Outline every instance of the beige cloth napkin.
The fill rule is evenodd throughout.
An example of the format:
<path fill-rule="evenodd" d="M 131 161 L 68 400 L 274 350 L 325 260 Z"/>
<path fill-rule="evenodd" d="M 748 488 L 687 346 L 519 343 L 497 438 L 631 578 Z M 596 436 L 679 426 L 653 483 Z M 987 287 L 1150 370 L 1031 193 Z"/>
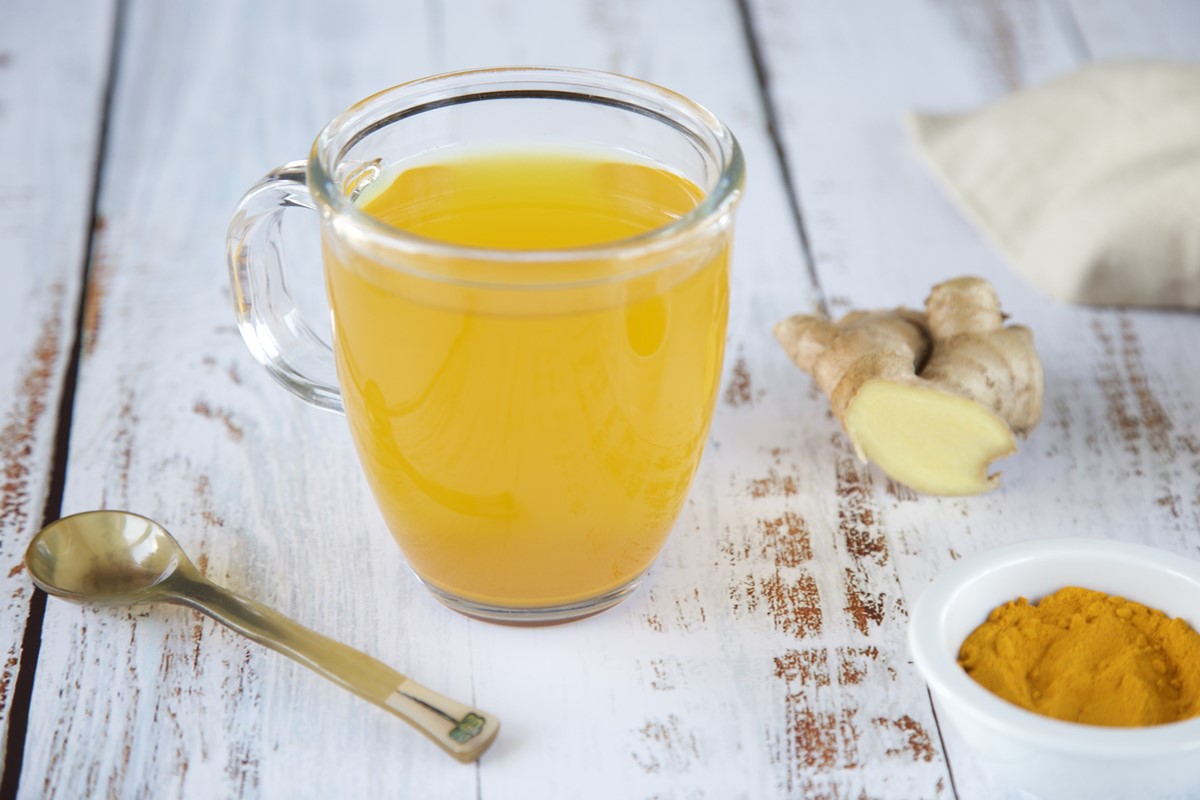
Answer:
<path fill-rule="evenodd" d="M 944 183 L 1029 281 L 1064 301 L 1094 304 L 1200 308 L 1200 65 L 1136 62 L 1111 62 L 1089 66 L 1038 87 L 1019 92 L 983 109 L 960 115 L 912 114 L 910 125 L 919 150 Z"/>

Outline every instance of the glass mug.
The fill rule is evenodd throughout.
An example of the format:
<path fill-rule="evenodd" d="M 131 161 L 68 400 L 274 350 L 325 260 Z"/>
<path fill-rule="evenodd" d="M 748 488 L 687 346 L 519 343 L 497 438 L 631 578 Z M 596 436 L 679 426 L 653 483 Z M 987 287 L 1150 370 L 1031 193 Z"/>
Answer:
<path fill-rule="evenodd" d="M 502 68 L 445 74 L 397 86 L 359 102 L 331 121 L 316 139 L 309 158 L 273 171 L 243 197 L 229 229 L 228 258 L 238 325 L 250 350 L 280 383 L 315 406 L 344 412 L 364 471 L 383 516 L 411 568 L 436 597 L 455 610 L 494 622 L 537 623 L 568 621 L 608 608 L 630 594 L 656 557 L 679 514 L 706 440 L 721 374 L 728 307 L 728 260 L 734 212 L 742 192 L 744 166 L 737 140 L 711 113 L 678 94 L 628 77 L 572 68 Z M 287 290 L 278 217 L 295 205 L 318 211 L 333 342 L 327 344 L 302 320 Z"/>

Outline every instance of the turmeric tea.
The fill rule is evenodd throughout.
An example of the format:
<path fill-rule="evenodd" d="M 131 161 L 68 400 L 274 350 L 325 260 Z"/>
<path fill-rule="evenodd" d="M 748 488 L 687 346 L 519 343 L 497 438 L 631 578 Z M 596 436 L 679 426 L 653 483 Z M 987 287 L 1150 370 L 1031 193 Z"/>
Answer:
<path fill-rule="evenodd" d="M 1200 636 L 1183 620 L 1126 599 L 1083 588 L 1066 587 L 1032 604 L 1023 597 L 1000 606 L 961 645 L 958 661 L 970 677 L 995 694 L 1023 708 L 1061 720 L 1095 725 L 1127 727 L 1156 725 L 1200 716 Z"/>

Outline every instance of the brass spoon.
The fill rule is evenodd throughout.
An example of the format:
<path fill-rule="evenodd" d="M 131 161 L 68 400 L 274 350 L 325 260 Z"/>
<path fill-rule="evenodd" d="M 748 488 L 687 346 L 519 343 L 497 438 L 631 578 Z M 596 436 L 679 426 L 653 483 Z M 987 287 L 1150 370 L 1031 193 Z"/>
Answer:
<path fill-rule="evenodd" d="M 474 761 L 488 748 L 498 732 L 499 722 L 494 716 L 435 693 L 367 655 L 314 632 L 264 606 L 212 583 L 202 576 L 173 537 L 159 523 L 126 511 L 92 511 L 65 517 L 45 527 L 32 539 L 24 559 L 34 583 L 45 592 L 78 603 L 117 605 L 164 601 L 195 608 L 240 634 L 289 657 L 365 699 L 406 720 L 462 763 Z"/>

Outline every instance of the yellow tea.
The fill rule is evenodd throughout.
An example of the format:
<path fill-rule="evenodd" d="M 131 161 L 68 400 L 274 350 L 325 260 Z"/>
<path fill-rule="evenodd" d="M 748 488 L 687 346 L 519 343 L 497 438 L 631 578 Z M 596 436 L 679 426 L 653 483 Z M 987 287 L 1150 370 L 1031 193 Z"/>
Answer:
<path fill-rule="evenodd" d="M 340 384 L 355 444 L 384 517 L 418 576 L 437 589 L 485 605 L 528 608 L 566 605 L 617 590 L 641 574 L 658 553 L 684 501 L 705 441 L 722 362 L 727 304 L 727 237 L 707 237 L 703 246 L 660 248 L 632 263 L 577 258 L 569 251 L 646 234 L 690 212 L 704 193 L 674 173 L 646 165 L 569 152 L 495 151 L 417 166 L 379 180 L 355 200 L 361 210 L 397 229 L 452 245 L 507 251 L 541 251 L 546 257 L 512 261 L 448 249 L 435 256 L 414 252 L 412 263 L 379 263 L 363 248 L 326 240 L 327 279 Z"/>

